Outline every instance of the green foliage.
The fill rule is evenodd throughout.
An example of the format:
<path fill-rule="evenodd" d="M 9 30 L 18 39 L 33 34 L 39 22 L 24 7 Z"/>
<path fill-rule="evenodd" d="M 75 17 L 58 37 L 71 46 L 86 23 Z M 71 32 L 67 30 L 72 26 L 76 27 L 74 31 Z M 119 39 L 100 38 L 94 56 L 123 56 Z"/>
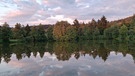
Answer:
<path fill-rule="evenodd" d="M 66 30 L 65 39 L 65 41 L 73 41 L 77 40 L 77 35 L 78 37 L 77 33 L 77 29 L 73 26 L 68 26 Z"/>
<path fill-rule="evenodd" d="M 46 35 L 47 33 L 47 38 L 49 41 L 53 41 L 54 40 L 53 37 L 53 27 L 49 27 L 47 30 Z"/>
<path fill-rule="evenodd" d="M 126 25 L 122 25 L 119 30 L 119 37 L 122 41 L 123 40 L 127 39 L 128 35 L 128 29 Z"/>
<path fill-rule="evenodd" d="M 112 29 L 111 28 L 107 28 L 106 30 L 105 28 L 104 35 L 107 40 L 108 39 L 112 39 Z"/>
<path fill-rule="evenodd" d="M 5 22 L 2 27 L 1 29 L 2 35 L 1 33 L 2 39 L 2 41 L 5 42 L 9 42 L 9 40 L 11 37 L 12 33 L 11 29 L 7 23 Z"/>
<path fill-rule="evenodd" d="M 39 25 L 39 28 L 37 29 L 38 33 L 38 37 L 35 39 L 38 41 L 46 41 L 47 39 L 46 34 L 45 36 L 45 31 L 42 25 Z"/>
<path fill-rule="evenodd" d="M 115 25 L 111 27 L 112 29 L 112 38 L 115 39 L 119 37 L 119 26 L 117 25 Z"/>
<path fill-rule="evenodd" d="M 128 36 L 130 40 L 135 40 L 135 26 L 132 26 L 132 28 L 130 28 L 128 32 Z"/>
<path fill-rule="evenodd" d="M 86 28 L 85 26 L 82 30 L 82 34 L 80 38 L 80 39 L 84 40 L 88 40 L 92 39 L 93 34 L 93 30 L 92 29 L 88 29 L 90 28 L 86 26 Z"/>
<path fill-rule="evenodd" d="M 38 37 L 38 31 L 36 27 L 32 27 L 30 34 L 31 38 L 32 36 L 32 41 L 35 42 Z"/>
<path fill-rule="evenodd" d="M 45 31 L 42 25 L 41 24 L 37 27 L 33 27 L 31 30 L 30 35 L 28 38 L 28 39 L 31 38 L 31 41 L 35 42 L 36 41 L 41 42 L 42 41 L 46 41 L 47 39 L 46 34 L 45 36 Z"/>
<path fill-rule="evenodd" d="M 0 42 L 2 39 L 2 27 L 0 25 Z"/>
<path fill-rule="evenodd" d="M 105 29 L 104 34 L 105 38 L 108 39 L 117 39 L 119 35 L 119 27 L 116 25 L 114 25 L 110 27 Z"/>
<path fill-rule="evenodd" d="M 128 34 L 129 39 L 131 40 L 135 40 L 135 14 L 134 17 L 128 29 L 129 29 Z"/>
<path fill-rule="evenodd" d="M 13 39 L 21 39 L 23 35 L 22 34 L 22 27 L 20 23 L 18 23 L 14 26 L 16 27 L 13 29 Z"/>
<path fill-rule="evenodd" d="M 95 31 L 93 33 L 93 39 L 95 40 L 99 39 L 100 32 L 98 28 L 95 28 Z"/>
<path fill-rule="evenodd" d="M 27 35 L 28 37 L 31 30 L 29 25 L 27 24 L 25 28 L 26 33 L 26 37 Z"/>

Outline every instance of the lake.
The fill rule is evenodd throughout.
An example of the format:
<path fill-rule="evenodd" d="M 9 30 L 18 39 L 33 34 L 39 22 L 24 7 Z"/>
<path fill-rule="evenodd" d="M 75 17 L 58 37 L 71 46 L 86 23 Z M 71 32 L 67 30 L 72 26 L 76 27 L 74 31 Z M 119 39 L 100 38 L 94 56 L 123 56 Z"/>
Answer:
<path fill-rule="evenodd" d="M 25 44 L 21 43 L 3 44 L 0 44 L 0 76 L 135 76 L 135 43 L 131 42 L 122 42 L 122 43 L 115 41 L 84 41 L 82 42 L 56 42 L 36 43 L 29 43 Z"/>

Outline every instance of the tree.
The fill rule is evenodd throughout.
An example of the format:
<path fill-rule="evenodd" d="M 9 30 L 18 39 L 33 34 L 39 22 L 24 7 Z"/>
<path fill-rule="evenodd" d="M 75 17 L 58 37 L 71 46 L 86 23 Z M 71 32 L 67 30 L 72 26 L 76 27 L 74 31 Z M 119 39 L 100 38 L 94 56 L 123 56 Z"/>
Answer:
<path fill-rule="evenodd" d="M 78 37 L 77 33 L 77 30 L 75 26 L 68 26 L 66 29 L 65 41 L 72 41 L 77 40 L 77 35 Z"/>
<path fill-rule="evenodd" d="M 93 39 L 95 40 L 99 39 L 100 32 L 98 28 L 96 27 L 93 33 Z"/>
<path fill-rule="evenodd" d="M 77 27 L 80 25 L 78 20 L 76 18 L 73 22 L 74 24 L 73 25 Z"/>
<path fill-rule="evenodd" d="M 40 25 L 36 27 L 32 27 L 30 34 L 31 41 L 35 42 L 36 41 L 41 42 L 42 41 L 46 41 L 47 39 L 47 37 L 46 37 L 44 28 L 42 24 L 38 24 Z"/>
<path fill-rule="evenodd" d="M 100 33 L 102 36 L 106 27 L 107 29 L 107 23 L 108 23 L 105 16 L 104 16 L 100 19 L 102 20 L 98 20 L 98 25 L 100 32 Z"/>
<path fill-rule="evenodd" d="M 28 37 L 31 30 L 29 25 L 27 24 L 25 28 L 26 33 L 26 37 L 27 35 Z"/>
<path fill-rule="evenodd" d="M 129 29 L 128 34 L 129 39 L 131 40 L 135 40 L 135 26 L 131 29 Z"/>
<path fill-rule="evenodd" d="M 117 25 L 115 25 L 111 27 L 112 29 L 112 38 L 115 39 L 119 37 L 119 26 Z"/>
<path fill-rule="evenodd" d="M 122 25 L 119 30 L 119 38 L 123 40 L 125 40 L 128 36 L 128 29 L 126 25 Z"/>
<path fill-rule="evenodd" d="M 104 37 L 107 39 L 112 39 L 112 28 L 110 26 L 108 29 L 107 27 L 104 31 Z"/>
<path fill-rule="evenodd" d="M 135 15 L 133 15 L 133 19 L 132 19 L 131 23 L 128 24 L 128 36 L 130 40 L 135 40 Z"/>
<path fill-rule="evenodd" d="M 90 23 L 90 27 L 92 28 L 96 28 L 97 24 L 98 23 L 94 20 L 96 19 L 92 19 L 92 21 Z"/>
<path fill-rule="evenodd" d="M 21 32 L 21 30 L 22 28 L 20 23 L 16 23 L 15 28 L 13 30 L 13 38 L 18 39 L 20 39 L 22 35 Z"/>
<path fill-rule="evenodd" d="M 66 37 L 64 37 L 66 34 L 66 28 L 71 25 L 66 21 L 59 21 L 61 22 L 57 22 L 55 25 L 53 29 L 53 33 L 54 39 L 60 41 L 64 41 L 65 39 L 64 38 Z"/>
<path fill-rule="evenodd" d="M 2 38 L 2 27 L 0 25 L 0 42 Z"/>
<path fill-rule="evenodd" d="M 49 27 L 47 30 L 47 39 L 50 41 L 54 40 L 53 37 L 53 27 Z"/>
<path fill-rule="evenodd" d="M 134 28 L 135 26 L 135 15 L 134 13 L 133 18 L 130 24 L 131 25 L 130 28 Z"/>
<path fill-rule="evenodd" d="M 37 41 L 46 41 L 47 39 L 47 37 L 46 37 L 44 28 L 42 24 L 39 24 L 38 28 L 37 32 L 38 30 L 38 36 Z"/>
<path fill-rule="evenodd" d="M 34 43 L 38 37 L 38 30 L 34 25 L 31 29 L 30 35 L 31 37 L 31 39 Z"/>
<path fill-rule="evenodd" d="M 82 30 L 83 35 L 81 37 L 82 40 L 88 40 L 92 39 L 93 31 L 94 30 L 92 30 L 87 26 L 85 26 Z"/>
<path fill-rule="evenodd" d="M 1 29 L 2 33 L 2 41 L 5 42 L 9 42 L 10 37 L 11 39 L 11 33 L 12 35 L 11 30 L 11 29 L 7 23 L 5 22 L 2 27 Z"/>
<path fill-rule="evenodd" d="M 24 39 L 26 36 L 26 31 L 24 26 L 22 26 L 19 32 L 20 32 L 21 36 L 21 39 Z"/>
<path fill-rule="evenodd" d="M 119 27 L 116 25 L 114 25 L 110 27 L 105 29 L 104 34 L 105 38 L 110 39 L 114 39 L 118 38 L 119 34 Z"/>

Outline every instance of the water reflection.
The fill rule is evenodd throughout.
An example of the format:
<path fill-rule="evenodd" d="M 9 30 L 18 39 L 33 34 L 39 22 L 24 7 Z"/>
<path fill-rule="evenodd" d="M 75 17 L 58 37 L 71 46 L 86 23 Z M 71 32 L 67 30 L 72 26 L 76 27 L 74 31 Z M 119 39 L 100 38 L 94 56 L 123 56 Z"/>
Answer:
<path fill-rule="evenodd" d="M 16 59 L 20 60 L 27 57 L 30 58 L 32 56 L 37 57 L 38 53 L 42 59 L 43 58 L 45 53 L 50 53 L 50 55 L 55 55 L 58 60 L 61 61 L 65 61 L 69 60 L 72 56 L 76 59 L 79 59 L 81 55 L 82 56 L 88 55 L 94 59 L 98 57 L 105 61 L 107 60 L 111 52 L 115 52 L 116 56 L 118 52 L 119 53 L 122 53 L 123 57 L 124 57 L 128 54 L 132 56 L 133 60 L 135 59 L 135 49 L 134 45 L 135 43 L 129 43 L 127 42 L 119 43 L 116 41 L 89 41 L 85 42 L 76 42 L 72 43 L 64 42 L 54 42 L 46 43 L 42 43 L 20 44 L 0 44 L 0 63 L 2 59 L 7 63 L 9 63 L 11 61 L 11 57 L 14 53 L 16 57 Z"/>
<path fill-rule="evenodd" d="M 91 76 L 118 76 L 134 76 L 135 74 L 134 69 L 135 71 L 135 66 L 134 62 L 135 54 L 134 49 L 135 51 L 135 43 L 131 43 L 127 42 L 119 43 L 116 41 L 87 41 L 85 42 L 75 42 L 71 43 L 65 42 L 64 43 L 60 42 L 42 43 L 18 44 L 0 44 L 0 61 L 1 59 L 0 68 L 0 76 Z"/>

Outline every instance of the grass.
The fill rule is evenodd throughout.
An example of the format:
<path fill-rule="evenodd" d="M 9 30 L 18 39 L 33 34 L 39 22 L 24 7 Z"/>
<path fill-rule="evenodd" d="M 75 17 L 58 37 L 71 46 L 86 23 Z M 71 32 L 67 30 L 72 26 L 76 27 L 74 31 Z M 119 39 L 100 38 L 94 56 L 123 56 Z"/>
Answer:
<path fill-rule="evenodd" d="M 10 39 L 10 43 L 14 43 L 21 42 L 19 39 Z"/>
<path fill-rule="evenodd" d="M 10 43 L 16 43 L 21 42 L 19 40 L 15 39 L 10 39 Z M 3 43 L 1 39 L 0 38 L 0 43 Z"/>

